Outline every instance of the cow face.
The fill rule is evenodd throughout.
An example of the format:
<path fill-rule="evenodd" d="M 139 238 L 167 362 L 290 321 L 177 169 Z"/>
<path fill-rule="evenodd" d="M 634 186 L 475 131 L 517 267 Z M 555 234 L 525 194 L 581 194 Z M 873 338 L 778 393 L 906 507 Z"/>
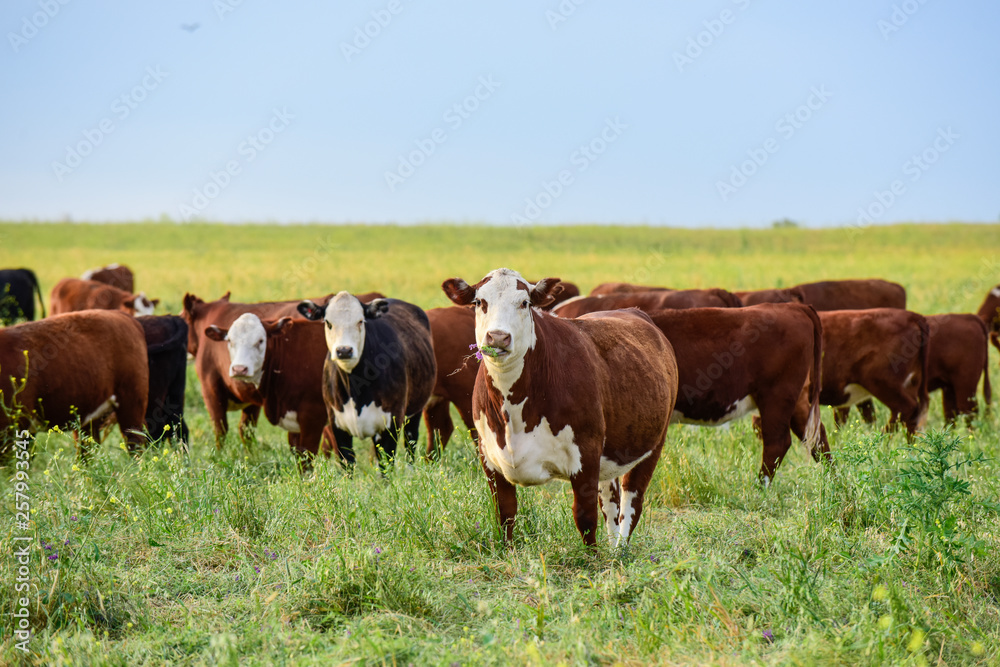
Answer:
<path fill-rule="evenodd" d="M 279 320 L 262 322 L 255 314 L 245 313 L 235 320 L 228 330 L 221 329 L 213 324 L 205 329 L 206 338 L 216 341 L 223 341 L 227 343 L 230 358 L 229 375 L 232 379 L 259 386 L 262 379 L 266 354 L 268 337 L 281 333 L 291 326 L 291 318 L 286 317 Z"/>
<path fill-rule="evenodd" d="M 123 302 L 123 310 L 137 316 L 153 315 L 155 311 L 155 306 L 159 303 L 159 299 L 150 300 L 143 292 L 132 295 L 133 296 Z"/>
<path fill-rule="evenodd" d="M 377 299 L 367 304 L 363 304 L 355 297 L 346 291 L 342 291 L 332 298 L 326 306 L 320 306 L 308 300 L 300 303 L 298 309 L 307 319 L 325 321 L 325 337 L 330 356 L 344 372 L 350 373 L 358 364 L 364 349 L 367 321 L 378 318 L 388 310 L 389 304 L 385 299 Z"/>
<path fill-rule="evenodd" d="M 475 286 L 470 286 L 463 280 L 455 278 L 444 281 L 442 288 L 451 300 L 458 305 L 474 305 L 476 309 L 476 341 L 488 364 L 504 366 L 508 361 L 521 359 L 535 344 L 534 322 L 531 307 L 542 307 L 552 302 L 555 289 L 559 282 L 559 278 L 545 278 L 533 286 L 515 271 L 502 268 L 493 271 Z"/>

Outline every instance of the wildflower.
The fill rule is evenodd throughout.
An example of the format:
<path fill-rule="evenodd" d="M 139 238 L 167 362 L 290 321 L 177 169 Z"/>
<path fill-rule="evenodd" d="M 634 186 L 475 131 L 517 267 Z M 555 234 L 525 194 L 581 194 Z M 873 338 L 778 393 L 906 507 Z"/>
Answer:
<path fill-rule="evenodd" d="M 173 508 L 167 508 L 166 512 L 168 513 L 166 514 L 172 514 L 173 512 Z"/>
<path fill-rule="evenodd" d="M 44 548 L 44 549 L 52 551 L 52 545 L 44 542 L 42 543 Z"/>
<path fill-rule="evenodd" d="M 255 572 L 259 574 L 261 571 L 259 566 L 255 565 L 254 564 L 254 568 Z"/>
<path fill-rule="evenodd" d="M 159 461 L 159 457 L 158 456 L 154 456 L 152 460 L 154 463 Z"/>
<path fill-rule="evenodd" d="M 49 554 L 48 559 L 50 561 L 54 561 L 58 559 L 58 554 L 56 553 L 54 553 L 50 555 Z"/>
<path fill-rule="evenodd" d="M 172 491 L 168 491 L 166 495 L 166 499 L 168 499 L 172 498 L 174 494 L 173 493 Z"/>
<path fill-rule="evenodd" d="M 71 539 L 67 538 L 64 543 L 64 546 L 69 546 L 70 544 L 70 540 Z"/>
<path fill-rule="evenodd" d="M 76 515 L 72 515 L 70 518 L 72 522 L 73 520 L 75 523 L 78 519 Z"/>
<path fill-rule="evenodd" d="M 75 464 L 73 464 L 71 468 L 72 471 L 75 472 L 79 471 L 81 469 Z"/>
<path fill-rule="evenodd" d="M 127 452 L 127 448 L 125 444 L 124 443 L 120 443 L 119 446 L 120 449 Z"/>
<path fill-rule="evenodd" d="M 382 553 L 382 551 L 380 548 L 376 546 L 374 549 L 374 553 L 377 555 Z"/>
<path fill-rule="evenodd" d="M 235 577 L 235 581 L 239 581 L 240 580 L 240 576 L 238 573 Z"/>
<path fill-rule="evenodd" d="M 763 638 L 769 642 L 769 643 L 773 643 L 774 639 L 773 634 L 770 629 L 765 629 L 762 634 Z"/>
<path fill-rule="evenodd" d="M 172 429 L 171 428 L 169 424 L 165 424 L 167 425 L 164 425 L 163 430 L 164 432 L 168 432 Z"/>

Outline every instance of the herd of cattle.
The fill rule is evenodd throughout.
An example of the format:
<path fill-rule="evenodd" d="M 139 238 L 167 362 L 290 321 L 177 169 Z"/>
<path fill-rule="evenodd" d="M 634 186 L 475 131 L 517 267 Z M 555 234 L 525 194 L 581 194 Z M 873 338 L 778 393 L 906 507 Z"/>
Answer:
<path fill-rule="evenodd" d="M 191 354 L 219 446 L 228 432 L 227 412 L 240 410 L 239 433 L 245 439 L 263 411 L 269 422 L 287 431 L 289 445 L 307 463 L 313 455 L 336 453 L 348 466 L 354 463 L 353 438 L 372 439 L 382 471 L 392 460 L 400 439 L 413 458 L 421 415 L 427 430 L 427 457 L 433 457 L 454 433 L 450 409 L 453 404 L 476 443 L 507 539 L 512 537 L 517 504 L 515 487 L 562 479 L 572 484 L 576 525 L 586 544 L 595 544 L 600 510 L 612 544 L 626 543 L 641 514 L 644 493 L 656 466 L 670 422 L 716 426 L 752 413 L 763 445 L 760 481 L 769 483 L 796 435 L 818 461 L 831 456 L 819 406 L 833 406 L 837 425 L 856 404 L 866 422 L 874 422 L 873 398 L 889 407 L 891 428 L 902 422 L 910 435 L 924 426 L 929 392 L 942 389 L 946 421 L 975 414 L 981 375 L 984 407 L 989 405 L 988 342 L 1000 349 L 1000 285 L 990 290 L 978 314 L 921 315 L 907 310 L 904 287 L 884 280 L 823 281 L 784 289 L 737 292 L 604 283 L 583 297 L 575 285 L 551 277 L 532 283 L 509 269 L 496 269 L 473 286 L 455 277 L 441 285 L 454 307 L 426 309 L 375 292 L 353 295 L 346 292 L 280 302 L 237 303 L 227 294 L 210 303 L 186 293 L 181 315 L 152 315 L 157 301 L 135 292 L 130 269 L 114 265 L 62 280 L 51 290 L 49 316 L 34 322 L 34 295 L 43 300 L 37 279 L 29 269 L 0 270 L 0 386 L 0 431 L 8 441 L 13 431 L 59 426 L 96 440 L 116 420 L 130 449 L 161 438 L 189 439 L 183 416 L 186 364 Z"/>

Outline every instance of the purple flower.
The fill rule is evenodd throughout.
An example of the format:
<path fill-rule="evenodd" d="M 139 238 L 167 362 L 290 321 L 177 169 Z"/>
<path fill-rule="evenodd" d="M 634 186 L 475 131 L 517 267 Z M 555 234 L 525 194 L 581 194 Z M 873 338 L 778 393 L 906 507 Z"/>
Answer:
<path fill-rule="evenodd" d="M 71 518 L 71 521 L 77 521 L 77 516 L 75 515 L 73 515 L 69 518 Z"/>
<path fill-rule="evenodd" d="M 764 639 L 768 641 L 769 643 L 773 643 L 774 639 L 772 632 L 768 629 L 765 629 L 762 634 Z"/>
<path fill-rule="evenodd" d="M 52 554 L 48 556 L 48 558 L 49 561 L 53 561 L 57 560 L 58 556 L 57 552 Z"/>
<path fill-rule="evenodd" d="M 43 543 L 44 545 L 44 549 L 48 550 L 52 550 L 52 545 L 50 544 Z"/>
<path fill-rule="evenodd" d="M 240 576 L 238 573 L 235 577 L 235 581 L 239 581 L 240 580 Z"/>
<path fill-rule="evenodd" d="M 217 515 L 219 512 L 218 508 L 214 508 L 212 513 Z"/>
<path fill-rule="evenodd" d="M 260 571 L 261 571 L 259 566 L 255 565 L 254 568 L 254 569 L 256 573 L 260 573 Z"/>
<path fill-rule="evenodd" d="M 67 538 L 64 543 L 65 546 L 69 546 L 70 544 L 70 540 L 71 539 Z"/>
<path fill-rule="evenodd" d="M 650 555 L 649 558 L 650 562 L 653 563 L 657 563 L 659 559 L 658 558 L 658 557 L 654 555 Z"/>
<path fill-rule="evenodd" d="M 374 553 L 377 555 L 382 553 L 382 551 L 380 548 L 376 546 L 374 549 Z"/>

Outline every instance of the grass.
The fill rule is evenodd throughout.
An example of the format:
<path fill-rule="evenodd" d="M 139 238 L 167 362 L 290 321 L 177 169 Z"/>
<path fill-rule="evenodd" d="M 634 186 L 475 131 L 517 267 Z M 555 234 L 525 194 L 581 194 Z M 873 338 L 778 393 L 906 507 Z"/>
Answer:
<path fill-rule="evenodd" d="M 458 431 L 438 463 L 401 464 L 385 479 L 365 455 L 351 477 L 331 461 L 319 461 L 311 474 L 299 475 L 282 431 L 263 423 L 249 448 L 231 438 L 219 452 L 190 367 L 186 407 L 193 442 L 188 454 L 161 443 L 132 458 L 114 433 L 82 464 L 68 434 L 45 431 L 34 438 L 28 490 L 33 518 L 30 606 L 34 635 L 27 660 L 14 648 L 8 621 L 17 605 L 15 560 L 8 554 L 0 566 L 0 663 L 116 665 L 341 664 L 405 665 L 646 664 L 997 664 L 1000 645 L 1000 559 L 998 521 L 1000 426 L 996 408 L 969 429 L 944 430 L 939 397 L 934 395 L 928 433 L 921 441 L 879 433 L 855 419 L 830 436 L 837 467 L 831 472 L 794 447 L 767 491 L 755 484 L 761 449 L 747 420 L 722 429 L 672 427 L 629 551 L 586 553 L 573 524 L 568 484 L 521 489 L 515 547 L 502 546 L 472 442 Z M 34 268 L 46 292 L 58 279 L 113 260 L 133 266 L 138 288 L 162 299 L 160 312 L 177 312 L 185 290 L 212 299 L 229 289 L 242 301 L 375 289 L 430 307 L 446 305 L 438 285 L 452 274 L 477 280 L 491 268 L 506 264 L 529 276 L 560 275 L 587 289 L 601 281 L 622 279 L 680 286 L 761 287 L 831 277 L 880 276 L 906 285 L 913 310 L 973 312 L 998 278 L 999 229 L 967 225 L 872 228 L 853 236 L 843 230 L 702 231 L 587 227 L 519 231 L 480 227 L 150 226 L 0 225 L 0 245 L 18 250 L 3 263 Z M 14 524 L 14 470 L 0 467 L 0 534 L 20 535 Z M 995 351 L 990 364 L 994 385 L 1000 386 Z"/>

